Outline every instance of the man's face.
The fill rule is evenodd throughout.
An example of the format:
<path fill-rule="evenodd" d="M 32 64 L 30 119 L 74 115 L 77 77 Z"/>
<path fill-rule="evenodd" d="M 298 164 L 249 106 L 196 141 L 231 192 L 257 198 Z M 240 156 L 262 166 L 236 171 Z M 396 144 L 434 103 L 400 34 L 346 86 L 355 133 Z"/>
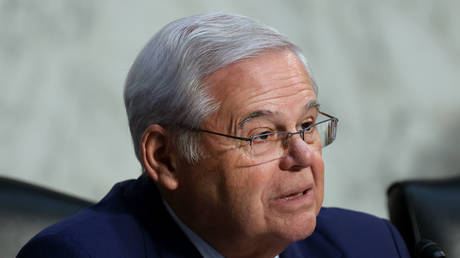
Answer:
<path fill-rule="evenodd" d="M 291 242 L 305 238 L 313 232 L 316 224 L 316 217 L 323 202 L 323 181 L 324 167 L 321 155 L 321 145 L 319 141 L 307 144 L 297 134 L 289 137 L 284 156 L 265 160 L 259 158 L 256 163 L 247 142 L 211 134 L 203 133 L 201 145 L 204 154 L 198 165 L 194 166 L 178 164 L 178 191 L 186 197 L 182 200 L 183 220 L 202 236 L 220 234 L 224 237 L 243 239 L 277 239 Z M 241 137 L 248 137 L 265 132 L 280 131 L 298 131 L 305 123 L 310 124 L 317 118 L 317 108 L 311 105 L 317 100 L 309 78 L 303 65 L 291 51 L 286 50 L 262 54 L 261 56 L 236 63 L 215 72 L 206 79 L 211 96 L 221 104 L 218 110 L 208 117 L 200 128 Z"/>

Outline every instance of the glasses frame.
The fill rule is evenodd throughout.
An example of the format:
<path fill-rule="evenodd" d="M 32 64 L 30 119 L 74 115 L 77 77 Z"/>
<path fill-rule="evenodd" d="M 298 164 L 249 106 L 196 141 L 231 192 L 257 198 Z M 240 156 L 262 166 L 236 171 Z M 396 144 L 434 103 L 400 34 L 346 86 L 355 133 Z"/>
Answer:
<path fill-rule="evenodd" d="M 252 136 L 249 138 L 245 137 L 241 137 L 230 135 L 225 134 L 208 130 L 204 129 L 193 129 L 194 131 L 207 133 L 225 137 L 239 140 L 244 141 L 248 141 L 250 142 L 250 146 L 252 147 L 254 139 L 257 137 L 276 134 L 286 134 L 286 140 L 290 137 L 288 136 L 299 134 L 303 141 L 305 139 L 304 136 L 305 131 L 307 131 L 316 126 L 323 123 L 330 121 L 335 125 L 334 129 L 336 129 L 338 121 L 338 118 L 335 117 L 326 113 L 319 111 L 319 114 L 326 116 L 328 119 L 315 123 L 307 127 L 295 132 L 281 131 L 265 133 L 259 134 Z M 284 145 L 287 143 L 283 143 Z M 335 141 L 335 136 L 334 139 Z"/>

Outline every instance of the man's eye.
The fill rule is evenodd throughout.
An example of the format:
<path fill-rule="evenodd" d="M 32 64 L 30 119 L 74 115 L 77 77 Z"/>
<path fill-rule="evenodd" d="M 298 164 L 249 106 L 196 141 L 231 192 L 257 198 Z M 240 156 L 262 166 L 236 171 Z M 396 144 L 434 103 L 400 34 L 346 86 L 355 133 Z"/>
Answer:
<path fill-rule="evenodd" d="M 254 136 L 253 137 L 253 141 L 256 142 L 260 142 L 270 140 L 272 137 L 273 139 L 274 134 L 271 132 L 267 132 L 269 131 L 265 132 L 264 132 L 260 134 L 258 134 Z"/>
<path fill-rule="evenodd" d="M 313 128 L 311 126 L 314 124 L 311 122 L 306 122 L 301 125 L 302 129 L 308 129 L 306 130 L 304 131 L 309 131 Z"/>

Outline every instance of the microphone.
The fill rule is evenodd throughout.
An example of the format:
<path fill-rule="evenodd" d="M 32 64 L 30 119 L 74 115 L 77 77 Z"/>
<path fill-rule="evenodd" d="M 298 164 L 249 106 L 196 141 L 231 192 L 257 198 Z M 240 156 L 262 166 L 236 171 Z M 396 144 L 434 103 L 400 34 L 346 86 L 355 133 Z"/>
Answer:
<path fill-rule="evenodd" d="M 429 240 L 423 239 L 416 244 L 416 257 L 421 258 L 446 258 L 446 255 L 444 251 L 434 242 Z"/>

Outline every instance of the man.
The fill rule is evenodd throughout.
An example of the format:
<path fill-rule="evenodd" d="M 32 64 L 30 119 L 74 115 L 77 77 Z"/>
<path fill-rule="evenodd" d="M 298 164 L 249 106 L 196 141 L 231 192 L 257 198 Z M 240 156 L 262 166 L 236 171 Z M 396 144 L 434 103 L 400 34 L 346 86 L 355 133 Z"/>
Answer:
<path fill-rule="evenodd" d="M 330 115 L 320 112 L 316 85 L 300 49 L 273 29 L 245 17 L 221 14 L 206 14 L 177 20 L 166 26 L 152 38 L 136 59 L 128 75 L 125 90 L 125 103 L 136 154 L 143 167 L 143 174 L 139 179 L 118 183 L 103 200 L 93 207 L 38 234 L 21 251 L 18 257 L 287 257 L 408 257 L 406 249 L 398 233 L 389 222 L 369 215 L 340 209 L 322 208 L 324 167 L 321 155 L 323 148 L 334 140 L 338 120 Z"/>

